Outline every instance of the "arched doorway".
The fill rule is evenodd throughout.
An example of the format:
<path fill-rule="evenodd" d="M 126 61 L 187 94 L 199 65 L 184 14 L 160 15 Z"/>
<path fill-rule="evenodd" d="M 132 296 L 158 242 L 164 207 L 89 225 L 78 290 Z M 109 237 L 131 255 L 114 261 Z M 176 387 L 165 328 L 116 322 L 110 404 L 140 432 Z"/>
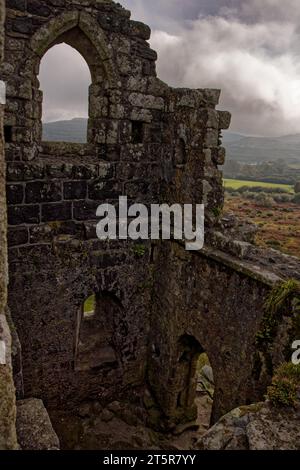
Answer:
<path fill-rule="evenodd" d="M 118 299 L 112 294 L 108 292 L 103 292 L 92 294 L 87 297 L 83 303 L 78 314 L 77 329 L 75 349 L 75 370 L 80 371 L 85 371 L 105 367 L 118 367 L 119 363 L 118 350 L 118 333 L 115 327 L 118 318 L 122 317 L 122 306 Z"/>
<path fill-rule="evenodd" d="M 178 352 L 177 357 L 178 361 L 176 370 L 177 382 L 177 415 L 184 421 L 195 420 L 199 426 L 204 428 L 209 426 L 213 402 L 214 388 L 214 380 L 213 373 L 209 359 L 205 351 L 195 337 L 185 334 L 178 340 Z"/>

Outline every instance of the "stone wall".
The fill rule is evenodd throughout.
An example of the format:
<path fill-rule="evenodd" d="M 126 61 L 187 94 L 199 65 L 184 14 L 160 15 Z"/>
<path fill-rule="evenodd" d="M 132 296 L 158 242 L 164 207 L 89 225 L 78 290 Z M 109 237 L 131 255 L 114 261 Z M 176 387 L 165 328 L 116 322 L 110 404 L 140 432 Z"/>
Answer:
<path fill-rule="evenodd" d="M 104 243 L 97 240 L 95 228 L 96 210 L 100 203 L 109 202 L 117 207 L 119 195 L 127 195 L 128 202 L 157 203 L 163 198 L 176 199 L 181 203 L 205 201 L 210 212 L 222 204 L 223 193 L 218 166 L 224 153 L 219 141 L 220 128 L 229 126 L 230 114 L 214 111 L 220 95 L 218 90 L 174 90 L 156 78 L 155 63 L 157 56 L 147 42 L 151 32 L 146 25 L 130 20 L 130 13 L 112 1 L 84 2 L 37 2 L 32 0 L 18 3 L 8 0 L 6 27 L 6 59 L 3 70 L 7 83 L 7 104 L 5 118 L 10 280 L 9 303 L 22 345 L 25 397 L 41 397 L 47 405 L 70 404 L 95 395 L 109 401 L 131 386 L 142 384 L 145 378 L 150 312 L 154 246 L 147 242 L 141 250 L 140 243 Z M 37 77 L 41 58 L 50 46 L 64 41 L 74 47 L 83 55 L 91 70 L 90 107 L 87 144 L 44 143 L 41 139 L 41 116 L 42 96 Z M 119 309 L 106 309 L 106 323 L 111 324 L 110 333 L 99 347 L 96 364 L 87 371 L 77 367 L 82 331 L 86 331 L 82 306 L 86 298 L 96 292 L 100 311 L 103 291 L 120 305 Z M 183 186 L 182 175 L 185 171 L 190 184 Z"/>
<path fill-rule="evenodd" d="M 195 358 L 202 351 L 208 352 L 216 377 L 216 393 L 213 418 L 244 401 L 252 401 L 263 395 L 271 374 L 257 373 L 255 337 L 261 327 L 264 300 L 275 282 L 294 274 L 294 270 L 277 274 L 267 261 L 269 273 L 262 267 L 263 253 L 256 253 L 247 270 L 241 257 L 252 250 L 241 243 L 226 242 L 216 235 L 223 203 L 222 174 L 217 166 L 224 163 L 225 153 L 221 143 L 221 130 L 230 127 L 230 114 L 216 110 L 220 94 L 219 90 L 191 90 L 170 88 L 156 77 L 156 54 L 149 46 L 150 29 L 144 24 L 130 20 L 130 12 L 110 0 L 7 1 L 5 60 L 0 72 L 7 83 L 7 105 L 5 111 L 9 257 L 9 306 L 21 341 L 24 387 L 18 386 L 18 397 L 35 397 L 43 400 L 47 408 L 72 407 L 86 399 L 96 398 L 105 403 L 133 394 L 134 387 L 149 387 L 164 418 L 179 422 L 193 417 Z M 128 196 L 128 203 L 204 203 L 206 208 L 207 247 L 200 255 L 188 253 L 180 246 L 171 242 L 162 243 L 117 241 L 103 242 L 96 237 L 96 209 L 100 203 L 109 202 L 117 208 L 119 195 Z M 66 42 L 82 54 L 90 68 L 92 81 L 89 92 L 90 105 L 87 144 L 43 143 L 41 118 L 43 97 L 37 79 L 41 59 L 49 48 L 61 42 Z M 96 297 L 96 312 L 90 317 L 84 312 L 83 303 L 94 293 Z M 236 250 L 229 259 L 223 251 Z M 282 352 L 278 346 L 278 361 L 283 360 Z"/>
<path fill-rule="evenodd" d="M 298 306 L 299 302 L 299 293 L 291 291 L 275 313 L 266 312 L 266 303 L 278 285 L 283 286 L 287 279 L 300 280 L 300 260 L 272 250 L 263 250 L 243 241 L 233 240 L 216 232 L 207 235 L 207 244 L 201 252 L 187 252 L 181 243 L 162 243 L 157 247 L 154 283 L 154 295 L 150 332 L 148 372 L 148 382 L 166 422 L 171 423 L 195 419 L 197 410 L 194 405 L 197 375 L 196 370 L 199 354 L 206 353 L 213 370 L 215 389 L 211 420 L 214 424 L 220 417 L 241 404 L 249 404 L 263 399 L 275 369 L 284 362 L 291 360 L 293 341 L 300 335 Z"/>
<path fill-rule="evenodd" d="M 3 115 L 5 99 L 5 89 L 4 82 L 1 81 L 2 76 L 0 74 L 0 450 L 15 449 L 17 444 L 16 441 L 15 418 L 16 420 L 15 399 L 15 392 L 12 378 L 11 357 L 11 337 L 6 317 L 7 309 L 7 284 L 8 280 L 7 265 L 6 221 L 5 179 L 4 147 L 3 132 Z M 2 64 L 4 48 L 4 1 L 0 0 L 0 64 Z"/>

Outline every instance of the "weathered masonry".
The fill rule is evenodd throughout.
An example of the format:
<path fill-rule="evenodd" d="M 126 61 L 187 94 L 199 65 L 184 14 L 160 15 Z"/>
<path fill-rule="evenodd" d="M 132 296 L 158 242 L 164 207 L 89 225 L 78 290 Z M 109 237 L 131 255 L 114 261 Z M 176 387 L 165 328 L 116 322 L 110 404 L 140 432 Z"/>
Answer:
<path fill-rule="evenodd" d="M 3 135 L 3 119 L 5 99 L 5 85 L 0 76 L 0 449 L 16 449 L 16 438 L 15 421 L 16 417 L 15 400 L 15 392 L 12 375 L 11 358 L 11 337 L 7 319 L 8 314 L 7 303 L 7 292 L 8 274 L 7 270 L 6 215 L 5 182 L 4 142 Z M 0 64 L 2 63 L 4 50 L 4 16 L 5 12 L 4 5 L 4 1 L 0 0 Z"/>
<path fill-rule="evenodd" d="M 19 0 L 7 0 L 6 20 L 5 59 L 0 71 L 7 88 L 4 128 L 7 169 L 8 234 L 9 252 L 9 307 L 22 345 L 22 357 L 15 358 L 15 375 L 18 398 L 40 397 L 48 408 L 72 407 L 84 400 L 96 398 L 106 403 L 149 390 L 160 413 L 158 421 L 170 424 L 194 418 L 195 365 L 199 352 L 206 351 L 213 367 L 216 384 L 213 420 L 237 405 L 251 402 L 262 397 L 271 378 L 273 366 L 284 360 L 287 346 L 274 336 L 271 351 L 259 350 L 255 339 L 262 327 L 264 301 L 274 283 L 283 278 L 299 276 L 299 265 L 295 259 L 270 253 L 264 254 L 250 244 L 235 241 L 220 232 L 225 230 L 220 221 L 223 202 L 222 174 L 218 167 L 224 163 L 225 152 L 221 144 L 221 130 L 230 127 L 230 113 L 216 110 L 220 91 L 207 89 L 172 89 L 156 77 L 156 54 L 149 46 L 150 30 L 146 25 L 130 20 L 130 12 L 110 0 Z M 207 247 L 200 253 L 187 253 L 179 243 L 102 242 L 95 237 L 96 207 L 103 202 L 118 203 L 119 195 L 126 195 L 131 202 L 204 203 L 206 207 Z M 43 99 L 38 80 L 40 61 L 49 48 L 63 41 L 81 53 L 90 68 L 92 81 L 89 91 L 88 144 L 43 143 L 41 118 Z M 86 315 L 82 306 L 91 295 L 95 295 L 97 305 L 91 315 Z"/>

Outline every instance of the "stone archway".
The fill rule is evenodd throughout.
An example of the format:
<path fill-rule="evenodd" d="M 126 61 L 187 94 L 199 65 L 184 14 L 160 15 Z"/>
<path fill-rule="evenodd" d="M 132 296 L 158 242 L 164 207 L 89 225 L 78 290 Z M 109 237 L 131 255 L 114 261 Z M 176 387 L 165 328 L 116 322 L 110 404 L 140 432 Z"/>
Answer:
<path fill-rule="evenodd" d="M 196 374 L 197 364 L 199 357 L 204 351 L 200 344 L 193 336 L 187 335 L 183 335 L 178 342 L 178 365 L 176 373 L 178 380 L 178 391 L 177 406 L 178 410 L 182 410 L 182 414 L 193 409 L 196 395 Z"/>
<path fill-rule="evenodd" d="M 81 53 L 87 62 L 91 70 L 93 80 L 97 81 L 99 78 L 97 67 L 102 66 L 106 73 L 106 77 L 113 85 L 117 86 L 118 78 L 118 74 L 109 49 L 106 40 L 104 33 L 99 25 L 92 16 L 85 12 L 72 11 L 74 12 L 66 12 L 52 19 L 39 29 L 32 37 L 30 43 L 30 49 L 33 53 L 33 63 L 27 61 L 27 70 L 34 70 L 34 66 L 38 65 L 39 61 L 48 49 L 61 42 L 72 43 L 75 48 Z M 77 35 L 73 34 L 75 29 Z M 100 65 L 101 61 L 104 64 Z"/>
<path fill-rule="evenodd" d="M 198 424 L 206 426 L 209 424 L 212 407 L 213 391 L 211 392 L 213 385 L 213 373 L 211 378 L 207 376 L 205 368 L 211 371 L 210 362 L 205 350 L 194 336 L 185 333 L 178 341 L 177 352 L 177 364 L 174 383 L 177 395 L 177 405 L 175 414 L 180 421 L 197 420 Z"/>
<path fill-rule="evenodd" d="M 37 31 L 31 39 L 30 43 L 31 57 L 26 60 L 25 69 L 25 75 L 30 76 L 32 89 L 33 90 L 32 111 L 31 117 L 34 123 L 32 129 L 32 142 L 41 142 L 42 138 L 42 124 L 41 120 L 43 95 L 40 89 L 40 85 L 38 77 L 41 61 L 47 51 L 56 45 L 64 43 L 72 47 L 79 52 L 86 62 L 89 68 L 91 75 L 92 83 L 89 88 L 89 112 L 87 142 L 93 144 L 95 140 L 95 132 L 92 130 L 99 126 L 99 122 L 104 116 L 104 106 L 95 106 L 96 102 L 105 101 L 105 95 L 108 89 L 117 87 L 119 76 L 106 41 L 105 35 L 98 23 L 87 12 L 73 12 L 67 12 L 51 20 Z"/>
<path fill-rule="evenodd" d="M 46 52 L 41 61 L 40 68 L 40 72 L 38 78 L 43 95 L 42 112 L 42 119 L 43 131 L 42 142 L 63 142 L 87 144 L 87 133 L 89 110 L 89 98 L 90 86 L 92 82 L 90 69 L 87 63 L 81 54 L 74 48 L 65 43 L 54 46 Z M 62 119 L 62 124 L 56 124 Z"/>
<path fill-rule="evenodd" d="M 118 352 L 115 325 L 118 321 L 118 317 L 121 317 L 123 309 L 119 300 L 112 294 L 108 292 L 101 292 L 89 297 L 80 309 L 77 321 L 76 333 L 75 356 L 75 371 L 86 371 L 106 367 L 118 367 Z M 94 301 L 90 300 L 94 297 Z"/>

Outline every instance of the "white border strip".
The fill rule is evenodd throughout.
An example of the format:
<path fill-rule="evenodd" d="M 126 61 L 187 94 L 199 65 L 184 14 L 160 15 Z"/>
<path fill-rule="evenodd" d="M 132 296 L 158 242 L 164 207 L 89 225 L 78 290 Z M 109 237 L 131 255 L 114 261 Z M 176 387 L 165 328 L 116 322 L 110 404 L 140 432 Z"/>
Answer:
<path fill-rule="evenodd" d="M 6 344 L 2 339 L 0 342 L 0 365 L 6 365 Z"/>
<path fill-rule="evenodd" d="M 4 81 L 0 81 L 0 103 L 1 105 L 5 105 L 6 101 L 6 85 Z"/>

